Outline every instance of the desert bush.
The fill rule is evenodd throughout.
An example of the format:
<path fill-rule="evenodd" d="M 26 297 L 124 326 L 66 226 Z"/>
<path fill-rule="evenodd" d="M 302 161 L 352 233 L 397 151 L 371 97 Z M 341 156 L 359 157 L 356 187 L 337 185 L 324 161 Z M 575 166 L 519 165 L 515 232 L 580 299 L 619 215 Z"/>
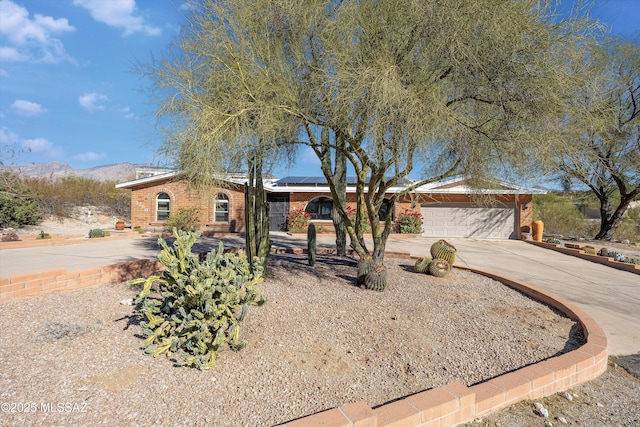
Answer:
<path fill-rule="evenodd" d="M 79 177 L 47 178 L 28 178 L 25 183 L 32 191 L 40 196 L 39 207 L 48 215 L 56 215 L 66 217 L 71 217 L 73 208 L 79 206 L 96 206 L 106 215 L 110 215 L 129 218 L 130 212 L 130 190 L 115 188 L 116 181 L 100 181 Z"/>
<path fill-rule="evenodd" d="M 0 173 L 0 228 L 15 227 L 21 227 L 25 225 L 36 225 L 41 222 L 43 212 L 39 205 L 42 198 L 27 185 L 26 181 L 13 172 L 3 169 Z"/>
<path fill-rule="evenodd" d="M 628 209 L 625 213 L 621 224 L 614 233 L 614 239 L 621 240 L 628 240 L 632 242 L 640 242 L 640 207 L 635 207 L 637 208 Z"/>
<path fill-rule="evenodd" d="M 197 207 L 193 207 L 189 208 L 181 208 L 171 213 L 165 224 L 165 230 L 170 231 L 174 229 L 174 228 L 181 231 L 193 232 L 199 229 L 200 225 L 200 209 Z"/>
<path fill-rule="evenodd" d="M 177 355 L 178 364 L 207 369 L 215 364 L 218 351 L 227 346 L 238 350 L 245 345 L 239 341 L 240 325 L 246 315 L 249 306 L 260 306 L 266 301 L 259 294 L 257 286 L 262 280 L 262 260 L 256 259 L 252 269 L 243 250 L 236 254 L 224 252 L 222 242 L 217 251 L 211 251 L 203 262 L 199 262 L 199 255 L 192 253 L 192 247 L 202 233 L 188 233 L 173 229 L 176 239 L 171 247 L 161 238 L 157 241 L 161 248 L 158 259 L 165 267 L 163 275 L 137 279 L 129 282 L 131 285 L 144 283 L 143 289 L 135 300 L 135 309 L 145 320 L 139 323 L 146 338 L 142 346 L 147 354 L 158 355 L 167 352 Z"/>
<path fill-rule="evenodd" d="M 533 195 L 533 214 L 534 220 L 541 220 L 544 224 L 544 230 L 545 234 L 555 234 L 567 236 L 584 236 L 595 235 L 594 228 L 580 212 L 570 199 L 564 198 L 552 193 L 539 195 Z"/>
<path fill-rule="evenodd" d="M 8 232 L 1 237 L 0 240 L 4 242 L 18 241 L 20 240 L 18 235 L 14 232 Z"/>
<path fill-rule="evenodd" d="M 51 239 L 51 235 L 42 231 L 40 233 L 36 235 L 36 240 L 42 240 Z"/>
<path fill-rule="evenodd" d="M 89 233 L 89 238 L 96 238 L 105 237 L 105 233 L 104 230 L 100 229 L 91 229 Z"/>

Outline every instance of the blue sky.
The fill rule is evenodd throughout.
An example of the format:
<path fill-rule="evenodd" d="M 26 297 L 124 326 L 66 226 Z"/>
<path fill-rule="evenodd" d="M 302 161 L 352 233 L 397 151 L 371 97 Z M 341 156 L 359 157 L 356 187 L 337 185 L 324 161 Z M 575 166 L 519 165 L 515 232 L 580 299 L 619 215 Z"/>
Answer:
<path fill-rule="evenodd" d="M 157 163 L 155 151 L 161 141 L 155 140 L 153 110 L 143 89 L 149 84 L 132 70 L 137 62 L 148 63 L 152 55 L 160 57 L 173 38 L 177 36 L 182 20 L 183 0 L 0 0 L 0 148 L 4 154 L 8 149 L 23 152 L 13 160 L 16 165 L 60 161 L 78 169 L 123 162 L 138 163 Z M 605 0 L 592 12 L 615 32 L 629 36 L 640 31 L 640 0 Z M 321 175 L 316 157 L 311 153 L 301 152 L 295 165 L 275 171 L 276 175 Z M 12 160 L 5 155 L 2 161 Z"/>

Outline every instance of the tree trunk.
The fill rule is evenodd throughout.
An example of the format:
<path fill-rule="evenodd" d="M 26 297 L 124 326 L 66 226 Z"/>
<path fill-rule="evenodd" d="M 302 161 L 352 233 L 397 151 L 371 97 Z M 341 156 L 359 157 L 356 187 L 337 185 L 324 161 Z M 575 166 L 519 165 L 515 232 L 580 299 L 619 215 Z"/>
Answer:
<path fill-rule="evenodd" d="M 594 239 L 597 240 L 601 240 L 610 241 L 613 237 L 616 230 L 622 222 L 624 213 L 625 213 L 630 203 L 633 199 L 633 197 L 626 197 L 622 198 L 620 203 L 614 212 L 611 214 L 611 206 L 609 198 L 605 197 L 600 199 L 601 204 L 600 209 L 601 216 L 600 225 L 600 229 Z"/>

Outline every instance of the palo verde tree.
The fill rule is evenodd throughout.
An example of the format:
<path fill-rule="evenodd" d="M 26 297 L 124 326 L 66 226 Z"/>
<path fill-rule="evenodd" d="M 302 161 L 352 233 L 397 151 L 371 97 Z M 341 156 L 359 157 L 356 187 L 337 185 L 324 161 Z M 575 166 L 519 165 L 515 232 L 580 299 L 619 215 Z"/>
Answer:
<path fill-rule="evenodd" d="M 569 182 L 577 182 L 589 188 L 599 201 L 600 209 L 600 228 L 594 239 L 611 240 L 627 209 L 632 201 L 640 198 L 640 46 L 636 43 L 610 38 L 598 43 L 592 43 L 580 63 L 575 66 L 575 71 L 583 77 L 583 83 L 568 95 L 568 114 L 562 119 L 559 145 L 563 147 L 552 159 L 560 172 L 559 179 Z"/>
<path fill-rule="evenodd" d="M 532 150 L 541 148 L 548 123 L 558 115 L 559 95 L 566 73 L 560 64 L 563 49 L 570 49 L 583 22 L 554 16 L 552 6 L 538 0 L 446 0 L 310 0 L 303 2 L 276 0 L 205 0 L 193 3 L 174 58 L 157 61 L 147 71 L 162 94 L 159 111 L 168 118 L 173 134 L 165 146 L 193 176 L 203 173 L 202 162 L 216 165 L 232 151 L 244 152 L 248 140 L 273 148 L 289 144 L 308 144 L 319 157 L 334 200 L 334 208 L 343 221 L 355 252 L 373 268 L 376 289 L 384 288 L 384 250 L 391 227 L 391 209 L 381 218 L 380 209 L 386 198 L 392 203 L 403 195 L 428 182 L 463 173 L 479 180 L 511 165 L 525 166 Z M 335 179 L 343 155 L 354 171 L 356 180 L 356 216 L 348 219 L 339 179 Z M 374 248 L 368 248 L 363 237 L 366 222 L 370 222 Z M 401 188 L 399 184 L 420 165 L 419 179 Z"/>

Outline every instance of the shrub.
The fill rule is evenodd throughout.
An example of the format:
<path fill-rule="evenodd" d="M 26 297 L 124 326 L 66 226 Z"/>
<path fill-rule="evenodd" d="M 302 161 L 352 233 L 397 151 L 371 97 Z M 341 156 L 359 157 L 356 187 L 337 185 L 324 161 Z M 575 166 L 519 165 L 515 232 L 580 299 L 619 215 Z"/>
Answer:
<path fill-rule="evenodd" d="M 299 233 L 306 232 L 312 215 L 303 210 L 298 209 L 294 209 L 289 212 L 287 216 L 287 228 L 290 232 L 295 233 Z"/>
<path fill-rule="evenodd" d="M 39 205 L 42 197 L 28 187 L 23 179 L 13 172 L 5 171 L 0 171 L 0 228 L 13 227 L 21 227 L 25 225 L 37 225 L 41 221 L 43 212 Z"/>
<path fill-rule="evenodd" d="M 47 178 L 27 178 L 24 183 L 33 193 L 39 195 L 39 207 L 48 215 L 56 215 L 66 217 L 71 217 L 73 208 L 79 206 L 97 206 L 104 214 L 127 218 L 130 214 L 131 199 L 130 190 L 115 188 L 116 181 L 99 181 L 92 179 L 79 177 Z"/>
<path fill-rule="evenodd" d="M 91 229 L 89 233 L 89 238 L 96 238 L 105 237 L 105 233 L 104 230 L 100 229 Z"/>
<path fill-rule="evenodd" d="M 570 199 L 564 198 L 552 193 L 539 195 L 533 195 L 533 220 L 541 220 L 544 224 L 544 234 L 555 234 L 567 236 L 575 235 L 582 236 L 591 236 L 595 235 L 595 229 L 580 212 Z"/>
<path fill-rule="evenodd" d="M 192 253 L 192 247 L 202 233 L 188 233 L 174 229 L 175 241 L 171 247 L 160 237 L 158 243 L 162 249 L 157 258 L 165 267 L 163 275 L 133 280 L 130 284 L 144 283 L 143 289 L 134 301 L 136 310 L 144 319 L 140 325 L 146 338 L 142 346 L 147 354 L 157 355 L 167 352 L 177 355 L 177 364 L 207 369 L 214 366 L 218 351 L 227 345 L 234 349 L 240 349 L 246 344 L 239 342 L 240 324 L 246 315 L 248 307 L 261 305 L 266 301 L 258 292 L 257 286 L 262 280 L 262 260 L 256 258 L 252 269 L 243 250 L 236 254 L 224 253 L 222 243 L 207 255 L 201 263 L 197 254 Z M 152 294 L 154 283 L 156 291 Z"/>
<path fill-rule="evenodd" d="M 36 236 L 36 240 L 38 240 L 51 239 L 51 238 L 50 234 L 46 233 L 43 231 L 42 231 Z"/>
<path fill-rule="evenodd" d="M 197 207 L 192 207 L 188 208 L 179 208 L 176 212 L 171 214 L 165 223 L 165 228 L 168 232 L 174 229 L 187 232 L 193 232 L 199 229 L 200 225 L 200 209 Z"/>
<path fill-rule="evenodd" d="M 4 242 L 18 241 L 20 240 L 18 235 L 14 232 L 9 232 L 5 234 L 4 234 L 0 240 Z"/>
<path fill-rule="evenodd" d="M 406 209 L 401 213 L 399 214 L 396 220 L 396 224 L 398 231 L 402 234 L 418 234 L 422 232 L 422 228 L 423 220 L 422 215 L 418 212 L 413 211 Z"/>
<path fill-rule="evenodd" d="M 144 233 L 144 229 L 140 226 L 137 226 L 133 228 L 133 231 L 135 231 L 141 234 Z"/>

